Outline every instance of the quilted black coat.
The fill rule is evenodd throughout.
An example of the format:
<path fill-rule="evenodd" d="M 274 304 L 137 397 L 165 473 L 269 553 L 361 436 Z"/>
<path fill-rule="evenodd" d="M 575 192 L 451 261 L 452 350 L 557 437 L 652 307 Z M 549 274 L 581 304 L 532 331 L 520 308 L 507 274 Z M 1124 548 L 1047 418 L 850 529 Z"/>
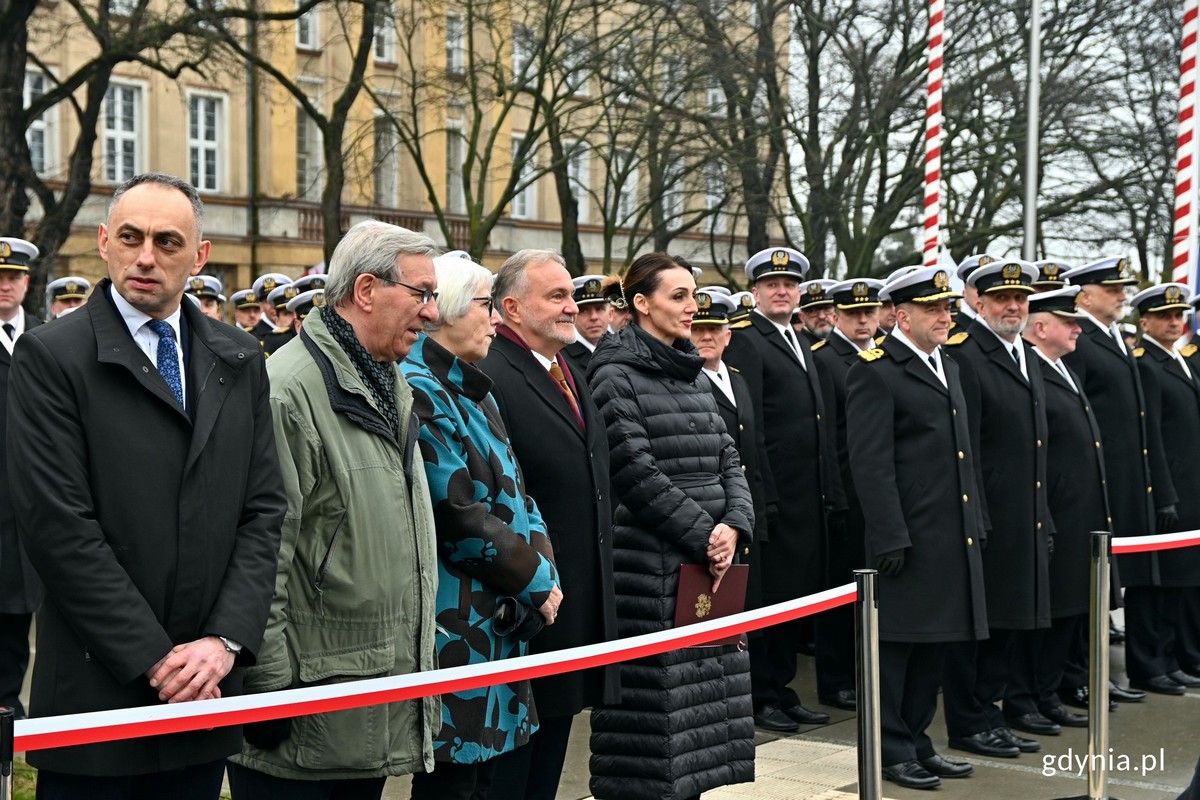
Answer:
<path fill-rule="evenodd" d="M 706 563 L 708 536 L 719 521 L 747 534 L 754 526 L 752 501 L 736 450 L 700 371 L 703 362 L 690 343 L 679 339 L 671 348 L 632 324 L 614 336 L 605 336 L 589 362 L 589 383 L 607 429 L 614 500 L 614 572 L 619 636 L 632 636 L 672 627 L 679 568 L 682 563 Z M 754 739 L 748 653 L 734 647 L 686 648 L 621 665 L 622 704 L 592 711 L 591 792 L 602 800 L 674 800 L 754 778 Z"/>

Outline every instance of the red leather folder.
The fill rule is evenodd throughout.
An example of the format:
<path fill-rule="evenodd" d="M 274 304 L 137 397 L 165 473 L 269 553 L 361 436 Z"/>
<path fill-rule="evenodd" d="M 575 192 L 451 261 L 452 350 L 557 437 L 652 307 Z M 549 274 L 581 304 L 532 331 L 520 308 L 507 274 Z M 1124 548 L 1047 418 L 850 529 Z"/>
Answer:
<path fill-rule="evenodd" d="M 694 564 L 683 564 L 680 569 L 674 623 L 675 628 L 739 613 L 745 610 L 745 603 L 749 565 L 733 564 L 724 575 L 717 593 L 711 592 L 713 579 L 706 565 Z M 708 642 L 701 646 L 738 645 L 741 636 L 736 634 Z"/>

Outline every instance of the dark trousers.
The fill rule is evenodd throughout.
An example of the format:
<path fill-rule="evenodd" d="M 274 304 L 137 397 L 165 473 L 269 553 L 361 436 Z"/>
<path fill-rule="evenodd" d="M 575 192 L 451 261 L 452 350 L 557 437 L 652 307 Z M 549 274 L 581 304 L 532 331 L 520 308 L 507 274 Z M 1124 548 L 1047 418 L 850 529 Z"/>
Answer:
<path fill-rule="evenodd" d="M 1069 691 L 1079 687 L 1089 685 L 1089 673 L 1090 651 L 1089 647 L 1090 633 L 1089 614 L 1085 613 L 1080 616 L 1082 621 L 1071 635 L 1064 666 L 1064 670 L 1060 683 L 1060 688 Z"/>
<path fill-rule="evenodd" d="M 1015 632 L 1010 655 L 1010 675 L 1004 696 L 1004 715 L 1009 718 L 1040 712 L 1061 705 L 1057 693 L 1067 667 L 1068 654 L 1080 630 L 1086 630 L 1087 614 L 1052 619 L 1052 628 Z"/>
<path fill-rule="evenodd" d="M 25 717 L 25 710 L 19 700 L 19 696 L 29 661 L 30 650 L 29 641 L 32 614 L 0 614 L 0 706 L 14 708 L 18 719 Z"/>
<path fill-rule="evenodd" d="M 850 604 L 830 609 L 816 616 L 814 620 L 815 632 L 815 659 L 818 700 L 831 699 L 839 691 L 856 689 L 855 669 L 854 605 Z"/>
<path fill-rule="evenodd" d="M 914 760 L 931 758 L 936 752 L 926 731 L 936 715 L 938 679 L 942 671 L 945 645 L 884 642 L 879 642 L 880 670 L 880 707 L 882 764 L 888 766 Z"/>
<path fill-rule="evenodd" d="M 573 716 L 541 718 L 539 729 L 530 738 L 527 744 L 493 759 L 494 767 L 487 800 L 555 800 L 567 752 Z"/>
<path fill-rule="evenodd" d="M 1175 661 L 1180 669 L 1191 674 L 1200 674 L 1200 587 L 1186 587 L 1174 590 L 1177 597 L 1177 622 L 1175 632 Z"/>
<path fill-rule="evenodd" d="M 1178 601 L 1177 590 L 1155 587 L 1128 587 L 1125 591 L 1126 651 L 1126 669 L 1131 681 L 1141 682 L 1177 670 L 1180 666 L 1173 656 Z"/>
<path fill-rule="evenodd" d="M 40 770 L 37 775 L 36 800 L 142 800 L 216 800 L 219 796 L 225 769 L 225 760 L 219 760 L 177 770 L 133 776 L 110 777 L 84 776 Z"/>
<path fill-rule="evenodd" d="M 964 737 L 1006 726 L 1003 716 L 996 703 L 1003 698 L 1008 676 L 1013 631 L 992 628 L 989 639 L 977 642 L 960 642 L 947 645 L 942 675 L 943 697 L 948 736 L 953 737 Z"/>
<path fill-rule="evenodd" d="M 488 795 L 495 760 L 474 764 L 458 764 L 436 761 L 434 771 L 430 773 L 417 773 L 413 775 L 411 800 L 485 800 Z"/>
<path fill-rule="evenodd" d="M 231 762 L 228 766 L 231 797 L 235 800 L 380 800 L 387 777 L 356 779 L 300 780 L 275 777 Z"/>
<path fill-rule="evenodd" d="M 788 685 L 796 676 L 798 657 L 797 652 L 800 636 L 800 629 L 796 622 L 790 622 L 768 628 L 760 639 L 756 639 L 750 650 L 752 694 L 755 711 L 770 706 L 788 708 L 800 703 L 798 695 Z"/>

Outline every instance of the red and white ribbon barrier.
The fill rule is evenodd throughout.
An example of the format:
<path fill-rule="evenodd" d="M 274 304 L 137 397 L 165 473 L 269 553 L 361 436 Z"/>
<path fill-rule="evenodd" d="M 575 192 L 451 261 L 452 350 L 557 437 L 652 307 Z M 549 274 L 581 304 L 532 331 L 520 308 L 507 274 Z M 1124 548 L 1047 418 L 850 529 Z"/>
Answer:
<path fill-rule="evenodd" d="M 1175 187 L 1174 230 L 1172 281 L 1191 284 L 1196 239 L 1197 153 L 1195 105 L 1198 17 L 1200 0 L 1184 0 L 1184 7 L 1181 54 L 1180 89 L 1177 140 L 1177 165 Z"/>
<path fill-rule="evenodd" d="M 1114 537 L 1111 542 L 1111 549 L 1113 554 L 1124 554 L 1175 549 L 1200 545 L 1200 530 L 1189 531 L 1176 533 L 1135 537 Z"/>
<path fill-rule="evenodd" d="M 931 0 L 929 8 L 927 100 L 924 202 L 923 262 L 925 266 L 937 266 L 940 260 L 939 255 L 940 235 L 939 231 L 940 209 L 941 154 L 943 71 L 944 0 Z"/>
<path fill-rule="evenodd" d="M 19 752 L 197 730 L 394 702 L 540 677 L 641 658 L 787 622 L 855 601 L 856 586 L 852 583 L 787 602 L 674 629 L 560 651 L 439 670 L 321 686 L 218 699 L 21 720 L 15 724 L 15 750 Z"/>

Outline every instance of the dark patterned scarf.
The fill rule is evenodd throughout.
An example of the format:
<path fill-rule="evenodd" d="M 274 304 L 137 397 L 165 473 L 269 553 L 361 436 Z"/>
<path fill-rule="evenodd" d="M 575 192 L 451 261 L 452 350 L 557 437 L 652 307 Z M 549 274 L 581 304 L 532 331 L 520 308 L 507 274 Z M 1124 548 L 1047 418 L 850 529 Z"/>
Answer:
<path fill-rule="evenodd" d="M 396 366 L 394 362 L 381 362 L 376 360 L 359 341 L 351 325 L 334 310 L 333 306 L 323 304 L 320 308 L 321 318 L 333 337 L 349 358 L 357 373 L 369 390 L 375 402 L 397 439 L 400 435 L 398 410 L 396 405 L 395 388 Z"/>

